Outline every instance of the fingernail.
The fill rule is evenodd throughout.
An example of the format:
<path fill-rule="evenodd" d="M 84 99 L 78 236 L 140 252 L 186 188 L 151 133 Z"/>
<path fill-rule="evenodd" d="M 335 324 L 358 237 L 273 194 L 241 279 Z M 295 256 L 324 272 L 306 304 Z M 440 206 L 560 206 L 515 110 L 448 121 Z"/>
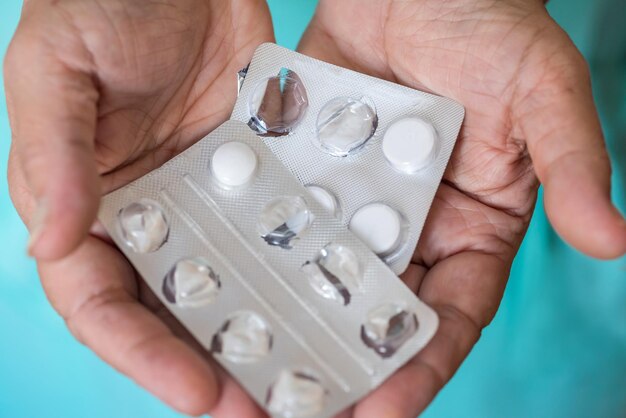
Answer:
<path fill-rule="evenodd" d="M 47 215 L 47 206 L 45 202 L 41 201 L 38 205 L 34 213 L 31 221 L 30 230 L 30 235 L 27 246 L 27 251 L 29 256 L 33 257 L 33 249 L 36 245 L 40 238 L 44 228 L 46 215 Z"/>

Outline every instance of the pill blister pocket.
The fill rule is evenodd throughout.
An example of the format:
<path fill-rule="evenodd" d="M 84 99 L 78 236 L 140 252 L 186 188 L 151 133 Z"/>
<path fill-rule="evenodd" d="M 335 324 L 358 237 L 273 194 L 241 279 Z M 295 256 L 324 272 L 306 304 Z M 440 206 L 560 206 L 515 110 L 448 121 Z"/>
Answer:
<path fill-rule="evenodd" d="M 162 302 L 191 333 L 245 388 L 258 403 L 275 417 L 331 417 L 371 391 L 420 350 L 434 335 L 438 322 L 435 312 L 416 297 L 385 264 L 314 198 L 245 124 L 230 120 L 200 141 L 156 170 L 103 198 L 99 218 L 115 242 Z M 232 164 L 242 170 L 228 170 Z"/>
<path fill-rule="evenodd" d="M 464 116 L 464 108 L 453 100 L 416 90 L 329 64 L 271 44 L 263 44 L 256 51 L 240 86 L 240 93 L 231 118 L 247 123 L 301 183 L 310 187 L 321 203 L 366 243 L 398 274 L 404 271 L 411 260 L 429 210 L 451 154 Z"/>

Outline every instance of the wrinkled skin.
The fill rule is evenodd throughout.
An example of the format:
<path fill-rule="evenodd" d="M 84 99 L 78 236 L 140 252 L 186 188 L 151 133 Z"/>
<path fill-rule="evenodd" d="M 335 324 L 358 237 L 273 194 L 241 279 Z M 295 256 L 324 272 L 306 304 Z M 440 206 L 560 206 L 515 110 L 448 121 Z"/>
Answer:
<path fill-rule="evenodd" d="M 262 1 L 142 0 L 118 1 L 29 0 L 5 62 L 6 89 L 13 134 L 9 173 L 12 200 L 31 232 L 29 251 L 37 260 L 41 279 L 51 303 L 64 318 L 73 334 L 102 358 L 178 410 L 191 414 L 211 413 L 215 418 L 264 416 L 242 389 L 205 355 L 138 278 L 130 265 L 93 223 L 100 195 L 123 185 L 160 165 L 227 119 L 235 99 L 235 72 L 248 62 L 256 45 L 274 39 L 267 7 Z M 442 325 L 431 344 L 376 391 L 345 413 L 345 417 L 371 418 L 386 417 L 410 418 L 423 410 L 458 367 L 498 308 L 512 260 L 530 220 L 539 180 L 545 184 L 545 207 L 555 228 L 565 240 L 591 256 L 613 258 L 626 252 L 626 223 L 609 201 L 610 169 L 590 91 L 586 65 L 568 38 L 547 15 L 541 2 L 532 0 L 451 0 L 391 1 L 323 0 L 299 48 L 304 53 L 370 74 L 454 98 L 466 107 L 466 121 L 444 181 L 439 190 L 411 267 L 403 276 L 408 285 L 439 312 Z"/>
<path fill-rule="evenodd" d="M 29 0 L 6 59 L 6 87 L 14 139 L 12 144 L 9 173 L 12 199 L 34 236 L 29 250 L 37 259 L 40 276 L 48 298 L 67 323 L 73 334 L 107 362 L 139 383 L 174 408 L 189 414 L 213 413 L 215 417 L 261 417 L 260 409 L 231 378 L 211 361 L 141 281 L 123 255 L 108 241 L 98 226 L 86 234 L 94 220 L 100 195 L 119 187 L 152 170 L 186 148 L 227 119 L 236 100 L 236 72 L 247 64 L 255 48 L 261 43 L 274 40 L 270 16 L 264 1 L 142 0 L 124 1 L 70 0 Z M 43 202 L 48 211 L 42 217 L 36 203 Z"/>
<path fill-rule="evenodd" d="M 419 414 L 454 373 L 497 310 L 515 256 L 532 215 L 540 178 L 545 188 L 545 206 L 551 221 L 561 236 L 582 251 L 600 258 L 618 257 L 626 251 L 626 222 L 609 201 L 610 168 L 593 102 L 586 64 L 566 34 L 551 20 L 541 1 L 448 0 L 396 1 L 323 0 L 299 47 L 300 52 L 355 70 L 456 99 L 466 107 L 466 120 L 443 182 L 438 191 L 411 265 L 403 277 L 422 299 L 437 309 L 441 319 L 440 330 L 426 349 L 351 412 L 358 418 L 390 417 L 409 418 Z"/>

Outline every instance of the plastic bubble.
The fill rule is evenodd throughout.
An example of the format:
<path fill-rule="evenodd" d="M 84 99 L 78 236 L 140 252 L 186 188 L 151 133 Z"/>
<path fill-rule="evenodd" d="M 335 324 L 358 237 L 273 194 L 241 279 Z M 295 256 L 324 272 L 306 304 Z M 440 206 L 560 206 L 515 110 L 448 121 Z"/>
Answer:
<path fill-rule="evenodd" d="M 212 302 L 217 296 L 221 285 L 219 278 L 205 259 L 198 257 L 199 258 L 184 259 L 177 262 L 168 273 L 165 278 L 163 284 L 163 291 L 164 295 L 169 302 L 174 303 L 183 308 L 193 308 L 203 306 Z"/>
<path fill-rule="evenodd" d="M 261 81 L 254 89 L 248 101 L 248 106 L 250 117 L 248 125 L 259 134 L 265 136 L 281 136 L 289 134 L 299 123 L 304 116 L 308 107 L 308 100 L 306 90 L 299 76 L 293 71 L 283 68 L 278 75 Z"/>
<path fill-rule="evenodd" d="M 341 304 L 345 305 L 349 304 L 353 294 L 359 290 L 363 277 L 363 268 L 357 256 L 345 246 L 330 244 L 324 247 L 320 252 L 319 257 L 313 261 L 309 261 L 302 266 L 302 270 L 307 274 L 311 287 L 319 294 L 323 297 Z"/>
<path fill-rule="evenodd" d="M 244 311 L 236 313 L 227 320 L 213 338 L 211 346 L 211 351 L 234 363 L 253 363 L 259 361 L 268 355 L 272 346 L 272 335 L 270 327 L 261 316 L 253 312 Z"/>
<path fill-rule="evenodd" d="M 382 357 L 386 358 L 391 356 L 400 348 L 402 344 L 412 336 L 417 330 L 418 325 L 417 318 L 414 313 L 409 312 L 397 304 L 391 303 L 386 303 L 375 308 L 368 313 L 366 321 L 362 326 L 361 331 L 361 337 L 365 344 L 372 349 Z"/>
<path fill-rule="evenodd" d="M 318 114 L 317 123 L 317 136 L 322 149 L 332 155 L 343 157 L 360 148 L 372 137 L 377 128 L 378 120 L 374 106 L 367 103 L 365 99 L 360 100 L 348 97 L 338 97 L 325 104 Z"/>
<path fill-rule="evenodd" d="M 169 232 L 168 224 L 162 209 L 157 202 L 147 199 L 141 199 L 140 201 L 132 203 L 119 211 L 118 216 L 118 224 L 120 231 L 122 237 L 127 246 L 137 253 L 149 253 L 157 250 L 166 242 Z"/>
<path fill-rule="evenodd" d="M 302 237 L 309 228 L 313 221 L 314 217 L 303 198 L 299 196 L 288 196 L 277 198 L 269 202 L 260 215 L 258 225 L 258 230 L 261 236 L 269 245 L 278 246 L 284 249 L 288 249 L 292 248 L 293 243 Z"/>
<path fill-rule="evenodd" d="M 269 390 L 267 400 L 267 408 L 273 414 L 286 418 L 306 418 L 317 414 L 323 409 L 326 395 L 326 391 L 317 378 L 312 374 L 305 371 L 291 370 L 283 370 Z"/>

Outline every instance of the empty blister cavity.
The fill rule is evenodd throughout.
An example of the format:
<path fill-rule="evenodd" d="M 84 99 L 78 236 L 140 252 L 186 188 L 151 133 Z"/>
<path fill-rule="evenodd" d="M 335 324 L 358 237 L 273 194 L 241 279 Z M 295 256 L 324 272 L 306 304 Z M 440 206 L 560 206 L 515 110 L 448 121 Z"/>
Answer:
<path fill-rule="evenodd" d="M 369 100 L 365 98 L 357 99 L 346 97 L 337 97 L 324 105 L 318 114 L 316 130 L 319 143 L 324 151 L 334 156 L 343 157 L 360 148 L 372 137 L 377 128 L 378 120 L 374 105 L 368 104 Z"/>
<path fill-rule="evenodd" d="M 349 224 L 349 229 L 359 238 L 375 253 L 383 258 L 391 256 L 401 247 L 404 238 L 406 227 L 406 222 L 401 214 L 395 209 L 385 203 L 375 202 L 366 205 L 358 209 L 352 217 Z"/>
<path fill-rule="evenodd" d="M 257 171 L 258 161 L 257 156 L 249 145 L 239 142 L 234 141 L 223 144 L 216 150 L 211 159 L 211 171 L 213 176 L 218 183 L 225 188 L 238 188 L 249 184 L 253 179 Z"/>
<path fill-rule="evenodd" d="M 302 183 L 328 186 L 341 204 L 341 223 L 347 225 L 355 211 L 368 202 L 384 201 L 400 211 L 407 223 L 401 247 L 392 256 L 382 258 L 398 275 L 409 265 L 437 190 L 449 160 L 464 117 L 464 107 L 452 100 L 338 67 L 272 44 L 263 44 L 256 50 L 231 117 L 244 123 L 250 121 L 250 99 L 257 87 L 284 68 L 294 69 L 305 83 L 309 103 L 306 115 L 290 133 L 289 138 L 260 138 Z"/>
<path fill-rule="evenodd" d="M 425 346 L 437 328 L 437 317 L 383 262 L 393 258 L 379 259 L 346 225 L 359 207 L 371 202 L 382 202 L 405 216 L 410 208 L 393 199 L 394 190 L 381 191 L 379 200 L 367 198 L 361 185 L 355 184 L 358 200 L 342 194 L 343 168 L 363 173 L 370 165 L 353 164 L 360 158 L 374 158 L 398 180 L 422 180 L 417 176 L 408 176 L 391 169 L 378 150 L 379 138 L 367 145 L 368 149 L 345 158 L 334 158 L 322 152 L 310 138 L 300 136 L 303 124 L 288 138 L 271 138 L 266 142 L 290 145 L 294 139 L 337 168 L 336 172 L 320 164 L 320 170 L 328 172 L 329 178 L 305 180 L 295 176 L 244 122 L 228 121 L 192 146 L 188 150 L 132 183 L 104 196 L 98 217 L 149 288 L 156 291 L 164 306 L 214 359 L 271 417 L 308 416 L 318 418 L 335 416 L 376 388 Z M 120 209 L 142 202 L 140 213 L 156 211 L 170 228 L 169 237 L 157 252 L 145 255 L 132 251 L 122 238 L 119 219 Z M 245 183 L 249 175 L 238 181 L 219 182 L 213 159 L 224 144 L 243 143 L 250 147 L 256 156 L 257 167 L 245 171 L 254 174 L 241 190 L 232 185 Z M 420 326 L 409 339 L 393 338 L 395 331 L 372 331 L 373 325 L 367 319 L 369 313 L 387 302 L 394 302 L 416 317 Z M 304 184 L 320 186 L 339 198 L 342 220 L 327 213 Z M 242 98 L 246 98 L 257 80 L 250 79 L 244 84 Z M 400 342 L 401 346 L 389 360 L 382 356 L 392 352 Z M 394 257 L 407 247 L 406 238 Z M 306 132 L 314 134 L 314 126 L 308 125 Z M 314 125 L 315 118 L 307 118 L 303 121 Z M 325 96 L 319 104 L 339 94 Z M 274 68 L 263 75 L 276 74 Z"/>
<path fill-rule="evenodd" d="M 430 165 L 436 158 L 439 148 L 439 139 L 436 131 L 432 124 L 420 118 L 414 117 L 409 117 L 398 120 L 388 127 L 383 137 L 382 144 L 383 154 L 391 166 L 397 170 L 407 173 L 413 173 Z"/>
<path fill-rule="evenodd" d="M 306 232 L 312 224 L 314 217 L 303 198 L 299 196 L 285 196 L 274 199 L 267 204 L 260 215 L 258 225 L 258 230 L 261 236 L 269 245 L 276 246 L 286 249 L 291 249 L 294 242 L 301 238 Z"/>
<path fill-rule="evenodd" d="M 211 345 L 211 352 L 219 355 L 231 362 L 240 364 L 253 363 L 259 361 L 268 355 L 272 346 L 272 333 L 270 328 L 266 321 L 259 315 L 253 312 L 244 311 L 236 313 L 229 317 L 217 333 L 213 337 Z"/>
<path fill-rule="evenodd" d="M 326 391 L 318 379 L 311 373 L 305 371 L 295 370 L 283 370 L 268 391 L 267 400 L 266 404 L 270 413 L 285 418 L 303 418 L 310 417 L 317 414 L 323 409 L 326 395 Z"/>
<path fill-rule="evenodd" d="M 343 245 L 327 244 L 320 252 L 319 256 L 314 260 L 306 262 L 302 267 L 302 271 L 307 275 L 309 283 L 314 290 L 320 295 L 325 298 L 344 305 L 348 305 L 354 293 L 358 292 L 363 278 L 363 270 L 362 265 L 355 253 Z"/>
<path fill-rule="evenodd" d="M 337 199 L 335 195 L 322 186 L 314 185 L 307 185 L 305 186 L 313 198 L 323 207 L 330 213 L 334 216 L 338 217 L 340 210 L 339 204 Z"/>
<path fill-rule="evenodd" d="M 169 232 L 169 227 L 164 213 L 159 204 L 154 201 L 147 199 L 142 199 L 137 202 L 132 203 L 120 210 L 118 214 L 118 223 L 119 231 L 126 245 L 132 249 L 135 253 L 148 253 L 153 252 L 159 249 L 167 239 Z"/>
<path fill-rule="evenodd" d="M 286 69 L 281 69 L 280 73 L 276 76 L 260 81 L 251 94 L 248 103 L 250 118 L 248 125 L 259 134 L 265 136 L 281 136 L 289 134 L 299 123 L 308 109 L 308 100 L 305 87 L 298 75 L 293 71 Z"/>
<path fill-rule="evenodd" d="M 218 294 L 221 284 L 218 276 L 213 270 L 205 259 L 198 257 L 197 258 L 185 259 L 178 261 L 167 274 L 163 282 L 162 290 L 165 297 L 170 303 L 173 303 L 183 308 L 193 308 L 206 305 L 214 301 Z"/>
<path fill-rule="evenodd" d="M 417 318 L 414 313 L 408 311 L 399 305 L 392 303 L 386 303 L 375 308 L 368 313 L 366 322 L 362 325 L 361 332 L 361 337 L 365 344 L 372 349 L 382 357 L 386 358 L 391 356 L 412 336 L 416 333 L 418 326 Z"/>

